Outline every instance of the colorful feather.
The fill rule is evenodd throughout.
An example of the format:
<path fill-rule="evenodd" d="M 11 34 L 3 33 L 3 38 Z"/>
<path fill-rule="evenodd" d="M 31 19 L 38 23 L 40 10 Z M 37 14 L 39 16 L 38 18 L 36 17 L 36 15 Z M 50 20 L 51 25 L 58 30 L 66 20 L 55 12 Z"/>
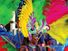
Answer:
<path fill-rule="evenodd" d="M 12 17 L 12 11 L 16 11 L 16 9 L 17 9 L 20 2 L 20 0 L 0 0 L 0 24 L 6 25 L 7 24 L 8 24 Z"/>
<path fill-rule="evenodd" d="M 34 16 L 39 24 L 41 25 L 40 21 L 41 22 L 44 18 L 45 20 L 45 15 L 44 17 L 43 12 L 44 7 L 46 4 L 46 0 L 34 0 L 33 2 L 33 6 Z"/>
<path fill-rule="evenodd" d="M 44 11 L 44 15 L 46 16 L 46 21 L 47 23 L 50 27 L 50 29 L 47 33 L 53 38 L 60 43 L 63 44 L 65 43 L 67 38 L 68 38 L 68 34 L 67 36 L 68 32 L 68 28 L 67 30 L 68 24 L 67 26 L 65 20 L 67 20 L 68 18 L 68 7 L 66 7 L 65 2 L 65 0 L 59 0 L 61 1 L 57 0 L 51 0 L 52 2 L 50 3 L 52 4 L 47 7 L 44 8 L 47 9 L 45 8 L 49 9 Z"/>
<path fill-rule="evenodd" d="M 25 0 L 25 5 L 22 6 L 21 12 L 19 16 L 19 25 L 24 36 L 24 37 L 28 37 L 28 31 L 27 26 L 29 19 L 30 16 L 33 11 L 32 6 L 32 0 Z"/>
<path fill-rule="evenodd" d="M 62 18 L 51 24 L 50 25 L 50 30 L 48 31 L 49 35 L 60 43 L 63 44 L 65 44 L 66 40 L 68 37 L 68 30 L 67 26 L 68 28 L 68 23 L 66 21 L 68 18 L 68 13 L 66 16 L 65 14 Z"/>

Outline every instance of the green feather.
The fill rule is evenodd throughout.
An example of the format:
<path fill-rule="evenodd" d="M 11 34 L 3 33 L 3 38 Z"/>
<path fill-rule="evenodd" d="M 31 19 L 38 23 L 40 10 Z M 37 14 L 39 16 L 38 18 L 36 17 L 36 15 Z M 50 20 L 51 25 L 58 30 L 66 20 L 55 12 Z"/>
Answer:
<path fill-rule="evenodd" d="M 0 24 L 6 25 L 8 22 L 9 24 L 9 22 L 12 17 L 12 11 L 6 7 L 4 6 L 0 6 Z"/>
<path fill-rule="evenodd" d="M 12 13 L 12 11 L 16 11 L 17 7 L 18 8 L 20 1 L 21 0 L 0 0 L 0 24 L 6 25 L 7 24 L 8 24 L 13 16 Z"/>
<path fill-rule="evenodd" d="M 45 17 L 42 12 L 43 12 L 43 9 L 45 8 L 43 8 L 46 4 L 46 0 L 34 0 L 33 3 L 34 15 L 35 19 L 36 17 L 37 22 L 41 23 L 39 22 L 45 18 Z"/>
<path fill-rule="evenodd" d="M 9 44 L 4 45 L 3 48 L 7 48 L 8 50 L 9 51 L 17 51 L 17 49 L 13 47 L 13 46 L 8 43 Z"/>
<path fill-rule="evenodd" d="M 16 10 L 18 8 L 20 1 L 21 0 L 12 0 L 11 2 L 7 4 L 8 8 L 11 8 L 12 10 Z M 12 7 L 10 7 L 10 6 L 11 6 Z"/>

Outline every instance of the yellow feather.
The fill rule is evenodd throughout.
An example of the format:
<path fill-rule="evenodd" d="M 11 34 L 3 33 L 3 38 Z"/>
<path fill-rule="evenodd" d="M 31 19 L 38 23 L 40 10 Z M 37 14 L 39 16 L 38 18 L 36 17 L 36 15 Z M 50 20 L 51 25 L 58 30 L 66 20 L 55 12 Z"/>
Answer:
<path fill-rule="evenodd" d="M 29 18 L 31 14 L 33 11 L 32 4 L 32 0 L 25 0 L 25 4 L 26 5 L 22 6 L 21 12 L 19 16 L 19 25 L 24 36 L 24 37 L 28 37 L 28 33 L 27 24 L 29 20 Z"/>
<path fill-rule="evenodd" d="M 55 39 L 62 44 L 64 44 L 65 43 L 67 38 L 68 38 L 68 23 L 66 23 L 67 18 L 68 20 L 68 15 L 64 15 L 63 17 L 59 19 L 55 22 L 50 25 L 50 30 L 48 31 L 49 35 L 53 37 Z"/>

